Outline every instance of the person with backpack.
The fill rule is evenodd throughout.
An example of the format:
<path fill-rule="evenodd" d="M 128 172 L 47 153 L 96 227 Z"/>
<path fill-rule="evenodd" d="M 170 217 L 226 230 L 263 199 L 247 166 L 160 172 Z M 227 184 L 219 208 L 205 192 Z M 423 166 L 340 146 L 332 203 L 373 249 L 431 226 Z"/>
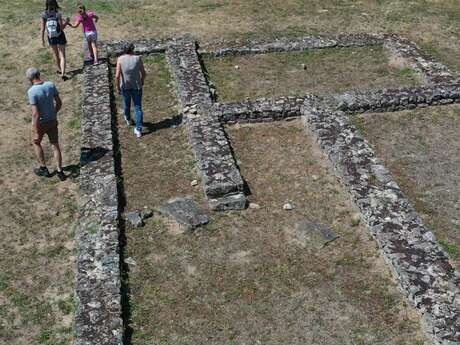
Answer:
<path fill-rule="evenodd" d="M 66 56 L 65 47 L 67 42 L 64 30 L 69 20 L 63 20 L 61 13 L 58 12 L 60 8 L 56 0 L 46 0 L 46 7 L 41 16 L 41 33 L 43 46 L 45 46 L 45 32 L 46 30 L 49 45 L 53 51 L 56 64 L 58 69 L 57 73 L 59 73 L 64 81 L 68 79 L 65 74 L 66 70 Z"/>
<path fill-rule="evenodd" d="M 86 39 L 90 54 L 94 64 L 98 64 L 97 41 L 97 31 L 95 23 L 98 23 L 99 18 L 94 12 L 90 11 L 86 11 L 85 6 L 81 3 L 77 3 L 77 10 L 78 14 L 75 18 L 75 23 L 73 24 L 69 23 L 67 24 L 73 28 L 77 28 L 82 23 L 84 37 Z"/>

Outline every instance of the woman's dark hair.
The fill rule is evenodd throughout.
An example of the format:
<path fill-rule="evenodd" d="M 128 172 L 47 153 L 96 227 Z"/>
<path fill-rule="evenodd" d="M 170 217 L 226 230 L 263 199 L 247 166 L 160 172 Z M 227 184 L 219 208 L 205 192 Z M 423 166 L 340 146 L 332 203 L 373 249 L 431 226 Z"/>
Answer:
<path fill-rule="evenodd" d="M 54 10 L 55 11 L 59 10 L 60 8 L 57 2 L 57 0 L 46 0 L 46 11 Z"/>
<path fill-rule="evenodd" d="M 135 48 L 134 45 L 135 44 L 129 43 L 124 43 L 122 47 L 122 50 L 124 54 L 131 54 L 133 53 Z"/>

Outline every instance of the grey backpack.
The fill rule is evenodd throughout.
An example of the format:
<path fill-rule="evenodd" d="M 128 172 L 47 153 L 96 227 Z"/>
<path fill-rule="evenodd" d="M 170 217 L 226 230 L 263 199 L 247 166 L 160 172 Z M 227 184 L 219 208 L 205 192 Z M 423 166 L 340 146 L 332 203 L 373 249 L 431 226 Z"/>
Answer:
<path fill-rule="evenodd" d="M 61 34 L 61 30 L 57 14 L 52 13 L 51 15 L 47 13 L 46 18 L 46 27 L 48 34 L 48 38 L 53 38 L 57 37 Z"/>

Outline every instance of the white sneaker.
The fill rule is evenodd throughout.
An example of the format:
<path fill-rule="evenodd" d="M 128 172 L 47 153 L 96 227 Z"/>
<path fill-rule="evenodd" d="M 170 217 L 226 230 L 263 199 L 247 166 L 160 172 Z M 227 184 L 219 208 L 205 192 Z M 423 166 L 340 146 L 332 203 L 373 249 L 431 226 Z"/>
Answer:
<path fill-rule="evenodd" d="M 142 135 L 142 130 L 138 130 L 137 128 L 134 128 L 134 133 L 137 138 L 140 138 Z"/>
<path fill-rule="evenodd" d="M 131 126 L 131 120 L 128 120 L 125 116 L 124 119 L 126 123 L 126 124 L 128 127 Z"/>

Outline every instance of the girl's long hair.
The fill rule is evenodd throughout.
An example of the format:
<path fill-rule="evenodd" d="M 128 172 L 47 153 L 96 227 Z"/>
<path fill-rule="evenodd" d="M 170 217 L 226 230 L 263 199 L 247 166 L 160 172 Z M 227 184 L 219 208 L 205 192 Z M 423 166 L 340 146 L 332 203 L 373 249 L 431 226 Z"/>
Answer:
<path fill-rule="evenodd" d="M 45 10 L 48 11 L 58 11 L 60 8 L 57 2 L 57 0 L 46 0 L 46 6 Z"/>

